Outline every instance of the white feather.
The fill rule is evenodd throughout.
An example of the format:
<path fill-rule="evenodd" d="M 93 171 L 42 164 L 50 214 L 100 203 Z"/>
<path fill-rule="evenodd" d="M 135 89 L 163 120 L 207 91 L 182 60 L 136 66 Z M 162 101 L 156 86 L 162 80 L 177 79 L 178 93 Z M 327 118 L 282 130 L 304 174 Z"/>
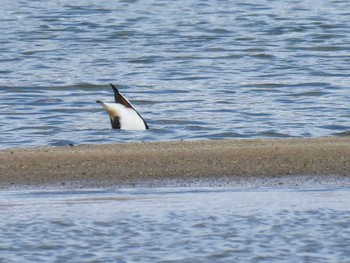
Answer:
<path fill-rule="evenodd" d="M 145 124 L 143 120 L 134 109 L 123 106 L 125 105 L 114 103 L 101 103 L 102 107 L 107 111 L 111 119 L 113 119 L 113 117 L 118 116 L 119 118 L 120 124 L 120 128 L 126 130 L 146 130 L 146 128 Z"/>

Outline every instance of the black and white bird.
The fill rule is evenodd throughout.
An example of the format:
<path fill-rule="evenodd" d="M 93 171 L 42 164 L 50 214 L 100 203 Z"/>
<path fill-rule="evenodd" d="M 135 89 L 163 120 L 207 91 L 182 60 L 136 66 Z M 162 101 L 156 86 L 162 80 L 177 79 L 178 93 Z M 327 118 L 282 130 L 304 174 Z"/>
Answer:
<path fill-rule="evenodd" d="M 145 130 L 150 128 L 145 121 L 137 111 L 133 107 L 129 101 L 123 96 L 113 84 L 110 84 L 114 92 L 115 103 L 105 103 L 99 100 L 95 101 L 99 104 L 106 110 L 110 118 L 111 124 L 113 129 L 134 130 Z"/>

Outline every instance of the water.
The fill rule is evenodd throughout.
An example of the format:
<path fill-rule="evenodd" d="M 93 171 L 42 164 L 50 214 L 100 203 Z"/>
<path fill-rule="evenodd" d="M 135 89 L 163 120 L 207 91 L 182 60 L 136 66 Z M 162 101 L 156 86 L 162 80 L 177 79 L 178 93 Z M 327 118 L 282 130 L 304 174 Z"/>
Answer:
<path fill-rule="evenodd" d="M 0 148 L 91 143 L 109 143 L 135 141 L 241 138 L 342 136 L 350 133 L 350 99 L 349 86 L 350 64 L 350 2 L 346 0 L 296 1 L 260 1 L 256 3 L 214 0 L 206 1 L 156 1 L 152 0 L 96 1 L 63 0 L 59 1 L 6 1 L 1 1 L 0 18 Z M 144 132 L 127 132 L 111 130 L 108 117 L 94 100 L 114 101 L 108 82 L 116 84 L 149 123 L 151 130 Z"/>
<path fill-rule="evenodd" d="M 135 189 L 74 191 L 32 191 L 0 192 L 0 213 L 0 262 L 167 262 L 349 262 L 350 220 L 350 188 L 306 189 L 282 188 L 278 189 L 236 188 L 170 188 L 148 189 Z"/>
<path fill-rule="evenodd" d="M 79 0 L 41 1 L 16 1 L 2 0 L 0 13 L 0 148 L 151 141 L 239 138 L 345 136 L 350 132 L 350 98 L 349 87 L 350 65 L 350 2 L 346 0 L 297 1 L 293 0 L 229 1 L 219 0 L 197 1 L 185 0 L 173 1 L 165 0 L 83 1 Z M 170 188 L 164 189 L 137 189 L 86 191 L 0 191 L 0 262 L 234 262 L 349 262 L 349 188 L 308 189 Z M 113 101 L 110 82 L 118 86 L 140 112 L 151 127 L 150 131 L 136 132 L 111 130 L 108 116 L 94 100 Z"/>

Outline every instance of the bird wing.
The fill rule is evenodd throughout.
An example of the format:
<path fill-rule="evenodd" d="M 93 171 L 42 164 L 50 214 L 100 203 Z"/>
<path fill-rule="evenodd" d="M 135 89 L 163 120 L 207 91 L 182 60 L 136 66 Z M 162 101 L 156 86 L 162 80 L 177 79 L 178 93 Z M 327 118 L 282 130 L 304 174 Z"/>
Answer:
<path fill-rule="evenodd" d="M 135 110 L 131 104 L 119 91 L 111 82 L 110 84 L 114 92 L 115 102 L 123 105 L 128 108 L 130 108 L 134 110 L 143 121 L 145 125 L 146 129 L 149 129 L 149 127 L 146 122 L 140 114 Z M 119 127 L 120 129 L 120 125 L 119 120 L 118 118 Z M 112 123 L 112 129 L 113 127 L 114 129 L 113 125 Z M 112 120 L 110 121 L 112 122 Z"/>
<path fill-rule="evenodd" d="M 111 85 L 114 92 L 115 102 L 123 105 L 128 108 L 130 108 L 134 109 L 130 103 L 119 91 L 114 85 L 110 83 L 110 85 Z"/>

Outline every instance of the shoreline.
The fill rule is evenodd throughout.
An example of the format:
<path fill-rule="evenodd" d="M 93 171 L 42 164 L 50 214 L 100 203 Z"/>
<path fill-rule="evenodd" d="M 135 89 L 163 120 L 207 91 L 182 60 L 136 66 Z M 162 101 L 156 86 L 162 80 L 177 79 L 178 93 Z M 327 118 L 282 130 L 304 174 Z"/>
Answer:
<path fill-rule="evenodd" d="M 288 186 L 327 185 L 339 186 L 350 185 L 350 137 L 326 137 L 328 138 L 257 139 L 214 140 L 157 142 L 141 142 L 118 144 L 88 145 L 56 147 L 24 148 L 14 148 L 0 151 L 0 190 L 19 189 L 75 189 L 129 187 L 207 186 L 267 187 L 284 185 Z"/>

